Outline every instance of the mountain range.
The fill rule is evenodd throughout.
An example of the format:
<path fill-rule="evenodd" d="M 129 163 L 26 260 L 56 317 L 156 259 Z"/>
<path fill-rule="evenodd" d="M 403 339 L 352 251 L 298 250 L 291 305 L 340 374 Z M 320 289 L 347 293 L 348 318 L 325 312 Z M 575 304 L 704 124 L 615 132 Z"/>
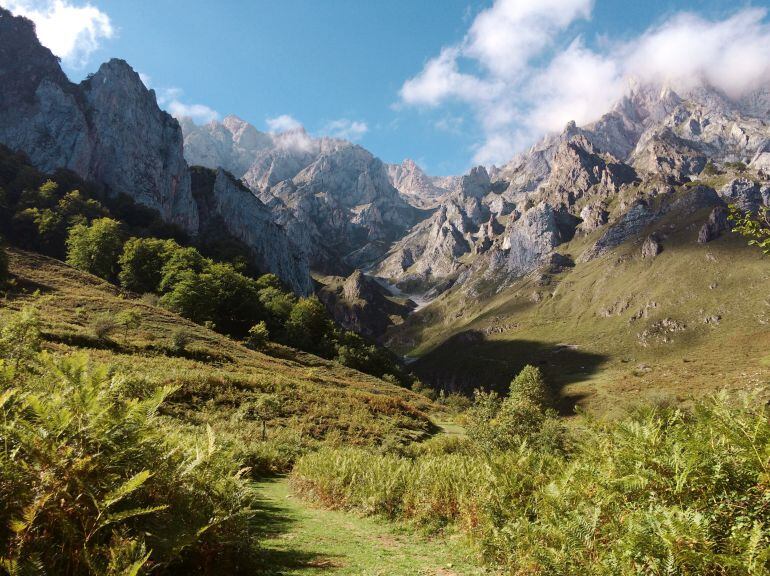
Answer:
<path fill-rule="evenodd" d="M 708 258 L 710 244 L 731 235 L 725 207 L 733 203 L 748 211 L 770 204 L 770 90 L 764 87 L 736 101 L 705 85 L 680 91 L 674 86 L 630 83 L 626 94 L 598 120 L 582 127 L 570 122 L 561 133 L 548 135 L 501 167 L 475 167 L 463 176 L 430 177 L 412 160 L 387 165 L 361 146 L 340 139 L 311 136 L 302 129 L 267 134 L 234 115 L 201 126 L 188 119 L 177 120 L 159 108 L 156 96 L 124 60 L 110 60 L 80 84 L 70 83 L 54 55 L 37 40 L 32 23 L 0 8 L 0 143 L 25 153 L 40 170 L 68 169 L 101 186 L 107 195 L 126 194 L 193 236 L 220 228 L 248 246 L 258 269 L 274 273 L 297 294 L 308 295 L 317 290 L 338 321 L 405 354 L 425 356 L 414 367 L 437 388 L 467 390 L 475 385 L 439 371 L 429 355 L 447 345 L 518 337 L 515 312 L 496 318 L 491 303 L 516 302 L 520 311 L 553 303 L 565 279 L 602 266 L 644 263 L 648 268 L 661 258 L 696 266 Z M 644 301 L 637 286 L 604 310 L 609 315 L 637 315 L 639 351 L 680 338 L 694 320 L 674 319 L 678 299 Z M 761 310 L 739 315 L 757 331 L 766 331 L 768 275 L 757 274 L 736 243 L 734 262 L 727 256 L 715 263 L 711 285 L 724 276 L 745 274 L 753 279 L 750 298 Z M 709 312 L 714 291 L 703 285 L 686 296 L 701 319 L 731 314 L 729 304 L 719 313 Z M 560 310 L 564 317 L 581 319 L 588 309 Z M 667 283 L 678 279 L 657 276 L 644 282 Z M 465 358 L 460 346 L 449 347 L 458 358 Z M 702 336 L 715 346 L 720 335 Z M 613 279 L 602 275 L 605 288 Z M 588 336 L 578 346 L 589 348 Z"/>

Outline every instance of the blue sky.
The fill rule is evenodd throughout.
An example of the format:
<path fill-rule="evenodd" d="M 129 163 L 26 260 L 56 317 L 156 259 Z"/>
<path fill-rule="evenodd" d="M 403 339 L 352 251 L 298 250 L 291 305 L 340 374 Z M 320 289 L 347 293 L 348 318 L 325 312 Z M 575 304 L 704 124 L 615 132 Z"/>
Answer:
<path fill-rule="evenodd" d="M 627 73 L 628 62 L 651 60 L 641 48 L 621 62 L 612 54 L 655 34 L 688 10 L 695 11 L 712 27 L 742 11 L 751 13 L 758 41 L 766 41 L 766 2 L 691 1 L 553 0 L 551 14 L 521 15 L 515 3 L 532 4 L 533 0 L 357 0 L 259 0 L 253 1 L 151 0 L 0 0 L 14 10 L 51 10 L 92 6 L 90 26 L 96 13 L 110 21 L 97 21 L 95 33 L 78 35 L 77 42 L 90 41 L 73 56 L 63 58 L 66 72 L 78 80 L 111 56 L 123 58 L 146 77 L 167 105 L 197 105 L 201 119 L 209 109 L 221 116 L 236 114 L 266 131 L 269 119 L 289 114 L 313 134 L 340 133 L 348 135 L 386 161 L 395 162 L 410 156 L 435 175 L 464 172 L 476 161 L 499 161 L 526 145 L 542 131 L 554 128 L 573 113 L 578 120 L 590 120 L 596 109 L 615 96 L 616 80 Z M 553 94 L 561 95 L 564 77 L 582 78 L 584 73 L 599 74 L 564 90 L 570 94 L 552 102 Z M 535 29 L 528 46 L 509 45 L 505 36 L 518 37 Z M 699 36 L 697 24 L 684 20 L 685 37 Z M 56 27 L 76 26 L 81 13 L 74 13 Z M 485 39 L 499 33 L 501 45 L 491 45 Z M 731 28 L 717 37 L 729 43 Z M 763 56 L 761 47 L 752 44 L 749 48 Z M 539 93 L 535 86 L 546 86 L 550 93 Z M 483 32 L 483 38 L 474 38 L 474 30 Z M 543 100 L 551 109 L 542 111 Z"/>

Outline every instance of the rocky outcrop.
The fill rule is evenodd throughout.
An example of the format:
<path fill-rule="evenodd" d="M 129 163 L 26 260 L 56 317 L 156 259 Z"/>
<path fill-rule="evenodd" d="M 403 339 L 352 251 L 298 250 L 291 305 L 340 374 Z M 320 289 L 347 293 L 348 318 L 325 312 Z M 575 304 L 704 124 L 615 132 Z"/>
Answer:
<path fill-rule="evenodd" d="M 188 161 L 212 168 L 224 167 L 245 183 L 272 211 L 278 223 L 284 226 L 296 244 L 308 255 L 312 268 L 320 272 L 332 274 L 345 274 L 357 267 L 365 267 L 380 257 L 394 241 L 400 238 L 427 214 L 409 204 L 392 185 L 386 166 L 365 149 L 346 141 L 332 138 L 313 138 L 300 128 L 277 134 L 263 134 L 249 124 L 230 115 L 221 124 L 214 122 L 199 127 L 189 121 L 183 122 Z"/>
<path fill-rule="evenodd" d="M 676 184 L 684 182 L 691 175 L 700 173 L 707 164 L 707 156 L 684 138 L 679 137 L 672 129 L 667 127 L 646 134 L 640 139 L 630 161 L 638 170 L 662 177 L 665 181 Z"/>
<path fill-rule="evenodd" d="M 399 284 L 409 284 L 428 289 L 444 283 L 467 266 L 459 260 L 464 254 L 481 254 L 490 249 L 493 237 L 499 235 L 504 228 L 498 221 L 494 208 L 509 214 L 513 208 L 504 202 L 494 202 L 493 197 L 499 197 L 494 190 L 487 170 L 483 167 L 476 167 L 459 180 L 457 189 L 446 198 L 438 210 L 428 219 L 416 226 L 406 237 L 395 243 L 386 256 L 375 268 L 377 275 L 392 280 Z"/>
<path fill-rule="evenodd" d="M 189 164 L 215 169 L 221 167 L 241 179 L 253 163 L 256 155 L 260 152 L 273 146 L 274 141 L 271 135 L 258 131 L 255 127 L 235 116 L 226 116 L 221 123 L 213 121 L 203 126 L 198 126 L 190 118 L 183 118 L 180 122 L 184 136 L 184 155 Z"/>
<path fill-rule="evenodd" d="M 192 233 L 198 229 L 197 213 L 190 191 L 190 183 L 182 148 L 182 135 L 177 122 L 157 106 L 154 93 L 146 89 L 136 73 L 123 61 L 113 60 L 103 65 L 97 73 L 78 85 L 71 83 L 63 73 L 55 56 L 36 39 L 33 23 L 0 8 L 0 83 L 3 87 L 0 97 L 0 142 L 13 149 L 25 152 L 36 167 L 44 171 L 65 168 L 72 170 L 80 176 L 103 186 L 107 194 L 126 193 L 144 205 L 157 210 L 165 220 L 180 225 Z"/>
<path fill-rule="evenodd" d="M 580 261 L 589 261 L 602 255 L 629 239 L 638 235 L 655 219 L 656 213 L 643 201 L 638 201 L 607 230 L 592 247 L 585 251 L 580 257 Z"/>
<path fill-rule="evenodd" d="M 756 212 L 762 205 L 769 205 L 768 201 L 770 198 L 770 186 L 766 183 L 763 185 L 756 181 L 748 178 L 735 178 L 717 191 L 721 198 L 728 204 L 734 205 L 744 212 Z"/>
<path fill-rule="evenodd" d="M 262 189 L 258 195 L 284 221 L 292 220 L 301 246 L 308 254 L 314 269 L 329 273 L 346 272 L 355 267 L 362 268 L 382 255 L 394 241 L 400 238 L 417 222 L 424 217 L 423 213 L 406 203 L 391 185 L 383 163 L 359 146 L 347 145 L 316 155 L 309 164 L 291 177 Z"/>
<path fill-rule="evenodd" d="M 557 209 L 546 202 L 525 212 L 522 217 L 510 223 L 502 235 L 502 243 L 491 255 L 491 269 L 496 270 L 503 270 L 508 277 L 517 278 L 527 274 L 546 262 L 554 248 L 571 239 L 574 235 L 578 220 L 563 209 Z"/>
<path fill-rule="evenodd" d="M 659 235 L 654 233 L 648 236 L 643 243 L 641 249 L 641 256 L 645 259 L 653 259 L 664 250 Z"/>
<path fill-rule="evenodd" d="M 723 206 L 716 206 L 711 212 L 706 223 L 700 228 L 698 236 L 698 243 L 704 244 L 712 241 L 719 237 L 726 231 L 730 230 L 730 224 L 728 218 L 728 210 Z"/>
<path fill-rule="evenodd" d="M 239 181 L 221 168 L 215 171 L 196 167 L 192 172 L 193 178 L 193 189 L 198 209 L 202 233 L 215 233 L 217 228 L 223 229 L 251 249 L 255 262 L 260 270 L 273 272 L 296 293 L 305 296 L 312 294 L 314 289 L 306 255 L 289 238 L 284 228 L 274 221 L 272 212 Z"/>

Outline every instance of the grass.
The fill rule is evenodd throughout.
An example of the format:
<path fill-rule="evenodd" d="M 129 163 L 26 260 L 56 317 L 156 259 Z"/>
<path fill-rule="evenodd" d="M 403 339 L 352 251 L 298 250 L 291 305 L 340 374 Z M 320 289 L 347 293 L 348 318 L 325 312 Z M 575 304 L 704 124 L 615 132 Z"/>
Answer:
<path fill-rule="evenodd" d="M 193 425 L 210 424 L 218 434 L 231 436 L 234 442 L 246 445 L 258 454 L 271 454 L 285 459 L 280 466 L 287 467 L 297 452 L 323 441 L 370 445 L 407 442 L 424 438 L 436 429 L 425 414 L 435 408 L 425 397 L 338 364 L 282 346 L 271 345 L 265 354 L 248 349 L 240 344 L 117 288 L 95 277 L 76 270 L 54 259 L 12 249 L 9 253 L 13 285 L 0 304 L 0 317 L 33 302 L 40 312 L 47 349 L 62 353 L 86 350 L 93 359 L 151 384 L 178 386 L 166 411 Z M 98 339 L 92 332 L 92 319 L 105 315 L 116 317 L 126 309 L 139 312 L 140 327 L 112 332 L 108 339 Z M 268 394 L 278 398 L 279 411 L 267 424 L 268 443 L 261 442 L 261 425 L 251 414 L 248 408 Z M 188 342 L 182 351 L 174 346 L 175 333 L 185 330 Z"/>
<path fill-rule="evenodd" d="M 512 575 L 641 575 L 766 576 L 770 567 L 770 494 L 767 489 L 770 469 L 770 422 L 766 406 L 753 394 L 744 394 L 739 402 L 723 393 L 695 401 L 691 410 L 647 407 L 619 419 L 599 421 L 583 419 L 583 429 L 570 432 L 564 453 L 537 446 L 547 428 L 533 429 L 525 440 L 502 451 L 472 432 L 462 443 L 431 441 L 435 449 L 401 454 L 386 454 L 358 448 L 324 449 L 301 457 L 292 473 L 292 484 L 303 497 L 335 509 L 350 510 L 409 523 L 439 533 L 462 531 L 482 559 Z M 491 431 L 504 440 L 510 433 L 502 429 Z"/>
<path fill-rule="evenodd" d="M 263 574 L 268 575 L 295 576 L 322 574 L 332 574 L 336 576 L 467 576 L 492 573 L 469 562 L 469 553 L 461 536 L 428 538 L 407 528 L 378 519 L 341 511 L 324 509 L 310 506 L 293 495 L 285 478 L 276 478 L 259 484 L 258 488 L 262 498 L 262 505 L 269 514 L 266 533 L 262 542 Z"/>
<path fill-rule="evenodd" d="M 494 286 L 477 285 L 481 294 L 471 296 L 461 288 L 448 292 L 389 334 L 390 344 L 402 353 L 421 358 L 412 366 L 424 381 L 467 390 L 477 387 L 501 388 L 526 364 L 538 365 L 563 396 L 562 413 L 572 413 L 575 403 L 595 413 L 618 414 L 632 404 L 652 402 L 685 402 L 689 396 L 705 394 L 720 388 L 743 389 L 770 381 L 770 367 L 766 360 L 770 342 L 770 261 L 758 251 L 746 246 L 743 239 L 728 235 L 704 245 L 695 243 L 699 228 L 708 215 L 708 209 L 689 216 L 676 213 L 654 225 L 663 237 L 664 251 L 652 261 L 640 258 L 640 243 L 651 229 L 611 253 L 558 274 L 539 271 L 496 293 Z M 558 251 L 577 257 L 596 240 L 597 233 L 561 246 Z M 674 331 L 667 332 L 662 323 L 673 321 Z"/>

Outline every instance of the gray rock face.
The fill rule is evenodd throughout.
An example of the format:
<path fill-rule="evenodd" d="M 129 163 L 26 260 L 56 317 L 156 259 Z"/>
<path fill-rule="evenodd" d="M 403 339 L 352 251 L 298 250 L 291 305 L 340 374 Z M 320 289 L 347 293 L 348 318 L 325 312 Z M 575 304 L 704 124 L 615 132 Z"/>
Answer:
<path fill-rule="evenodd" d="M 638 201 L 614 224 L 606 232 L 594 245 L 581 255 L 580 261 L 588 261 L 604 254 L 610 250 L 618 246 L 625 241 L 637 235 L 655 219 L 656 215 L 654 211 L 649 208 L 646 202 Z"/>
<path fill-rule="evenodd" d="M 547 261 L 554 248 L 571 239 L 574 234 L 578 220 L 565 211 L 556 209 L 548 203 L 543 203 L 524 213 L 522 217 L 510 223 L 503 234 L 503 239 L 499 249 L 492 257 L 492 269 L 502 268 L 508 276 L 516 278 L 525 275 Z"/>
<path fill-rule="evenodd" d="M 275 274 L 296 293 L 305 296 L 313 293 L 313 285 L 306 255 L 289 238 L 284 228 L 276 223 L 270 210 L 249 190 L 239 181 L 221 168 L 215 171 L 196 168 L 193 172 L 193 187 L 198 208 L 202 232 L 213 227 L 223 227 L 233 236 L 240 240 L 252 250 L 256 263 L 261 270 L 269 271 Z"/>
<path fill-rule="evenodd" d="M 766 203 L 765 197 L 766 191 L 758 182 L 748 178 L 738 178 L 733 180 L 717 191 L 720 196 L 727 204 L 734 204 L 741 210 L 745 212 L 756 212 L 762 205 Z"/>
<path fill-rule="evenodd" d="M 302 246 L 309 255 L 313 268 L 326 272 L 341 272 L 347 267 L 363 267 L 380 256 L 396 240 L 424 216 L 418 210 L 407 204 L 390 183 L 383 163 L 359 146 L 347 145 L 318 155 L 306 166 L 290 178 L 261 190 L 260 197 L 284 220 L 292 220 L 302 227 L 302 231 L 296 230 Z"/>
<path fill-rule="evenodd" d="M 446 196 L 456 189 L 459 184 L 459 177 L 430 177 L 412 160 L 408 159 L 399 164 L 388 164 L 386 167 L 391 184 L 395 187 L 408 203 L 418 208 L 425 209 L 435 208 Z"/>
<path fill-rule="evenodd" d="M 698 237 L 698 243 L 704 244 L 716 239 L 726 231 L 730 230 L 730 224 L 728 218 L 728 212 L 726 208 L 722 206 L 717 206 L 711 212 L 707 221 L 700 229 Z"/>
<path fill-rule="evenodd" d="M 385 333 L 387 329 L 405 318 L 415 306 L 411 301 L 404 304 L 395 302 L 388 297 L 388 291 L 375 280 L 368 277 L 359 271 L 355 271 L 349 277 L 328 282 L 319 290 L 319 296 L 336 320 L 344 327 L 373 340 L 379 340 Z"/>
<path fill-rule="evenodd" d="M 165 220 L 172 221 L 193 232 L 197 230 L 196 208 L 190 190 L 190 178 L 187 165 L 184 159 L 182 133 L 177 121 L 157 106 L 154 92 L 147 90 L 136 72 L 123 60 L 112 60 L 101 66 L 97 73 L 80 85 L 86 104 L 86 113 L 89 119 L 94 148 L 87 177 L 105 185 L 110 193 L 127 192 L 141 204 L 157 209 Z"/>
<path fill-rule="evenodd" d="M 52 53 L 38 42 L 31 22 L 0 8 L 0 83 L 3 87 L 0 103 L 0 142 L 13 149 L 24 151 L 35 166 L 44 171 L 67 167 L 84 178 L 103 185 L 109 194 L 126 193 L 148 207 L 158 210 L 164 219 L 177 224 L 193 233 L 198 229 L 197 213 L 190 191 L 189 177 L 183 156 L 181 132 L 177 121 L 158 108 L 153 92 L 147 90 L 135 72 L 123 61 L 113 60 L 103 65 L 96 74 L 79 85 L 69 82 Z"/>
<path fill-rule="evenodd" d="M 190 118 L 185 118 L 180 121 L 184 136 L 184 155 L 189 164 L 215 169 L 221 167 L 241 179 L 252 164 L 256 155 L 261 151 L 273 146 L 273 139 L 270 135 L 258 131 L 251 125 L 235 116 L 227 116 L 222 123 L 212 122 L 203 126 L 197 126 Z"/>
<path fill-rule="evenodd" d="M 230 116 L 221 124 L 213 123 L 200 127 L 188 121 L 183 122 L 187 160 L 210 168 L 225 167 L 244 182 L 269 208 L 297 245 L 307 254 L 314 269 L 326 273 L 336 274 L 347 273 L 353 268 L 366 266 L 381 256 L 394 241 L 426 215 L 419 210 L 409 205 L 392 185 L 386 166 L 363 148 L 343 140 L 328 138 L 312 138 L 301 128 L 278 134 L 264 134 L 240 119 Z"/>
<path fill-rule="evenodd" d="M 446 284 L 447 279 L 459 273 L 467 265 L 457 260 L 466 254 L 482 254 L 491 248 L 493 237 L 500 234 L 504 228 L 497 220 L 499 213 L 495 213 L 494 208 L 509 215 L 513 208 L 503 201 L 494 201 L 500 197 L 493 191 L 489 175 L 484 167 L 475 167 L 469 173 L 458 180 L 457 189 L 450 194 L 432 216 L 415 227 L 406 237 L 395 243 L 386 256 L 375 268 L 378 275 L 402 284 L 413 283 L 428 289 L 440 284 Z"/>
<path fill-rule="evenodd" d="M 637 145 L 631 159 L 634 166 L 641 171 L 662 176 L 664 180 L 674 183 L 684 182 L 689 175 L 701 173 L 707 162 L 707 156 L 685 139 L 680 137 L 671 129 L 667 127 L 644 134 Z"/>
<path fill-rule="evenodd" d="M 529 272 L 563 239 L 554 229 L 554 217 L 580 217 L 577 233 L 586 234 L 605 229 L 597 241 L 579 257 L 584 261 L 603 255 L 626 241 L 635 241 L 662 216 L 674 211 L 686 215 L 724 204 L 713 189 L 688 183 L 699 178 L 709 160 L 718 166 L 737 161 L 747 162 L 760 180 L 768 178 L 761 170 L 770 168 L 770 90 L 759 91 L 751 98 L 733 102 L 717 91 L 703 86 L 679 94 L 667 87 L 635 84 L 611 110 L 597 121 L 580 128 L 571 121 L 560 134 L 549 135 L 499 169 L 494 169 L 486 192 L 459 198 L 450 194 L 430 221 L 416 228 L 379 264 L 378 271 L 395 282 L 427 279 L 436 271 L 456 277 L 455 285 L 476 281 L 479 271 L 487 281 L 490 273 L 505 275 L 498 283 Z M 752 210 L 770 200 L 770 186 L 738 183 L 719 191 L 725 202 L 733 202 Z M 645 253 L 651 255 L 661 247 L 645 242 Z M 568 233 L 574 227 L 574 221 L 562 224 Z M 479 205 L 474 205 L 472 196 L 479 196 Z"/>

